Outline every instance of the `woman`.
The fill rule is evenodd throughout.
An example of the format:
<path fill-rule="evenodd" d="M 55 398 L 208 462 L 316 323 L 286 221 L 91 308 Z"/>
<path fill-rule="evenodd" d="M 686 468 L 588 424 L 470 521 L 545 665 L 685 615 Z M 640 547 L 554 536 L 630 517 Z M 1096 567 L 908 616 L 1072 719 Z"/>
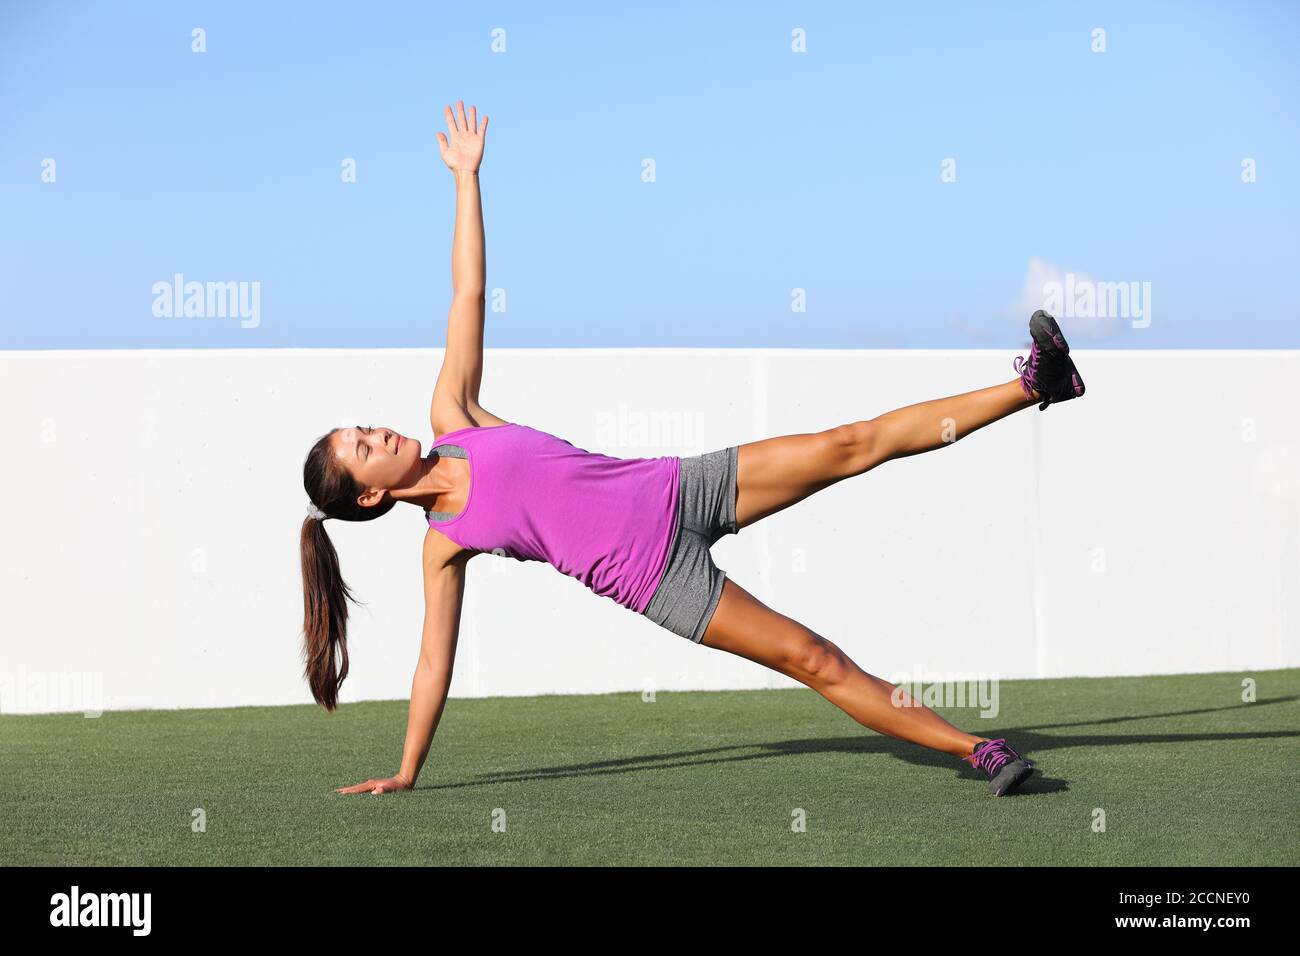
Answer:
<path fill-rule="evenodd" d="M 484 319 L 485 263 L 478 174 L 488 121 L 457 102 L 457 113 L 446 107 L 447 134 L 438 133 L 441 156 L 456 178 L 457 206 L 453 253 L 453 294 L 444 361 L 433 392 L 429 422 L 438 439 L 425 457 L 419 441 L 381 427 L 337 428 L 318 439 L 304 465 L 304 483 L 313 505 L 300 533 L 305 600 L 306 675 L 316 701 L 332 711 L 348 668 L 345 636 L 348 592 L 323 522 L 327 517 L 358 522 L 378 518 L 400 501 L 423 508 L 428 524 L 423 551 L 425 610 L 421 653 L 412 689 L 403 759 L 398 774 L 338 790 L 379 794 L 412 788 L 427 755 L 450 685 L 468 560 L 483 551 L 545 562 L 681 636 L 756 661 L 808 685 L 872 730 L 964 758 L 985 773 L 995 796 L 1012 791 L 1034 768 L 1004 740 L 968 735 L 904 695 L 897 707 L 892 685 L 863 671 L 832 642 L 762 604 L 714 565 L 708 549 L 714 543 L 835 483 L 893 459 L 939 448 L 1013 412 L 1078 397 L 1085 391 L 1056 322 L 1043 311 L 1031 317 L 1032 348 L 1028 360 L 1015 359 L 1019 377 L 1004 384 L 915 405 L 815 433 L 772 438 L 686 458 L 618 459 L 583 451 L 556 436 L 494 416 L 479 403 Z"/>

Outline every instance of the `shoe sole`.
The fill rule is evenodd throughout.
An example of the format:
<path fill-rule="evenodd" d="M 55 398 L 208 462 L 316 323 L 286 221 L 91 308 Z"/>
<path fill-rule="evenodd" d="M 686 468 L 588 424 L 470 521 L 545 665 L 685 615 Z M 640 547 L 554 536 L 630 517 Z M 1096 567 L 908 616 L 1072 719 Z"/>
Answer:
<path fill-rule="evenodd" d="M 1031 335 L 1040 348 L 1045 350 L 1051 348 L 1059 351 L 1064 355 L 1069 355 L 1069 346 L 1054 317 L 1043 310 L 1037 310 L 1030 318 L 1030 329 Z"/>
<path fill-rule="evenodd" d="M 1002 768 L 995 777 L 989 781 L 989 791 L 995 796 L 1002 796 L 1012 792 L 1033 774 L 1034 766 L 1030 761 L 1020 760 L 1011 763 Z"/>

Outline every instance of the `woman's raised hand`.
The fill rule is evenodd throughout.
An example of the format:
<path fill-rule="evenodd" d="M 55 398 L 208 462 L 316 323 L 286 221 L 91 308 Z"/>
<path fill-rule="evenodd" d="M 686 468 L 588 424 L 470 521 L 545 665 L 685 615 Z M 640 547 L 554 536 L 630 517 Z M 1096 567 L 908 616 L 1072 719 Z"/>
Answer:
<path fill-rule="evenodd" d="M 380 779 L 370 779 L 363 783 L 349 787 L 337 788 L 334 792 L 348 794 L 362 793 L 381 794 L 395 792 L 401 790 L 412 789 L 412 783 L 400 776 L 395 776 L 390 778 Z"/>
<path fill-rule="evenodd" d="M 446 135 L 439 131 L 437 135 L 442 159 L 453 172 L 459 170 L 477 173 L 482 160 L 485 134 L 488 124 L 488 115 L 484 116 L 481 123 L 477 121 L 476 106 L 471 106 L 467 120 L 463 101 L 457 101 L 457 112 L 447 105 L 444 109 L 448 130 Z"/>

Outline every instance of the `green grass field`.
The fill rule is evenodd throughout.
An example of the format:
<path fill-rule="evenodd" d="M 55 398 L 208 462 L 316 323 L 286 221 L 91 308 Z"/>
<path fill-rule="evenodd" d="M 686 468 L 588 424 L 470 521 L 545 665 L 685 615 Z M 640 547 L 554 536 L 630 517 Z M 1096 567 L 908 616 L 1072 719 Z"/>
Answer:
<path fill-rule="evenodd" d="M 943 711 L 955 724 L 986 736 L 1006 736 L 1040 768 L 1021 795 L 996 799 L 966 763 L 868 732 L 810 690 L 666 693 L 647 703 L 637 694 L 451 700 L 416 790 L 387 796 L 342 796 L 331 789 L 396 771 L 405 727 L 405 701 L 347 704 L 333 717 L 314 707 L 108 712 L 96 720 L 74 715 L 0 716 L 0 864 L 98 865 L 831 864 L 1296 865 L 1300 810 L 1300 669 L 1242 674 L 1003 682 L 999 718 L 980 720 L 972 710 Z M 1258 702 L 1241 703 L 1242 677 L 1257 680 Z M 193 809 L 206 811 L 206 833 L 191 832 Z M 1106 811 L 1106 832 L 1092 832 L 1094 808 Z M 806 812 L 807 832 L 792 832 L 793 811 Z M 498 807 L 505 813 L 505 832 L 491 826 Z"/>

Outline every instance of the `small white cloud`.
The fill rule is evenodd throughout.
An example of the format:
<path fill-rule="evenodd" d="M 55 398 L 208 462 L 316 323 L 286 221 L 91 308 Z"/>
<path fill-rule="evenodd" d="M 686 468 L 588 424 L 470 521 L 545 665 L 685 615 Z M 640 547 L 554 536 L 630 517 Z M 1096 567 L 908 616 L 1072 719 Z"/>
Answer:
<path fill-rule="evenodd" d="M 1129 323 L 1129 315 L 1136 309 L 1149 309 L 1149 283 L 1145 302 L 1137 298 L 1143 291 L 1139 285 L 1131 301 L 1127 282 L 1121 291 L 1118 283 L 1099 282 L 1087 274 L 1067 271 L 1035 256 L 1029 261 L 1020 300 L 1008 308 L 1019 322 L 1025 322 L 1034 311 L 1043 308 L 1056 318 L 1067 338 L 1098 340 L 1114 336 Z M 1122 304 L 1119 298 L 1120 291 L 1124 294 Z"/>

